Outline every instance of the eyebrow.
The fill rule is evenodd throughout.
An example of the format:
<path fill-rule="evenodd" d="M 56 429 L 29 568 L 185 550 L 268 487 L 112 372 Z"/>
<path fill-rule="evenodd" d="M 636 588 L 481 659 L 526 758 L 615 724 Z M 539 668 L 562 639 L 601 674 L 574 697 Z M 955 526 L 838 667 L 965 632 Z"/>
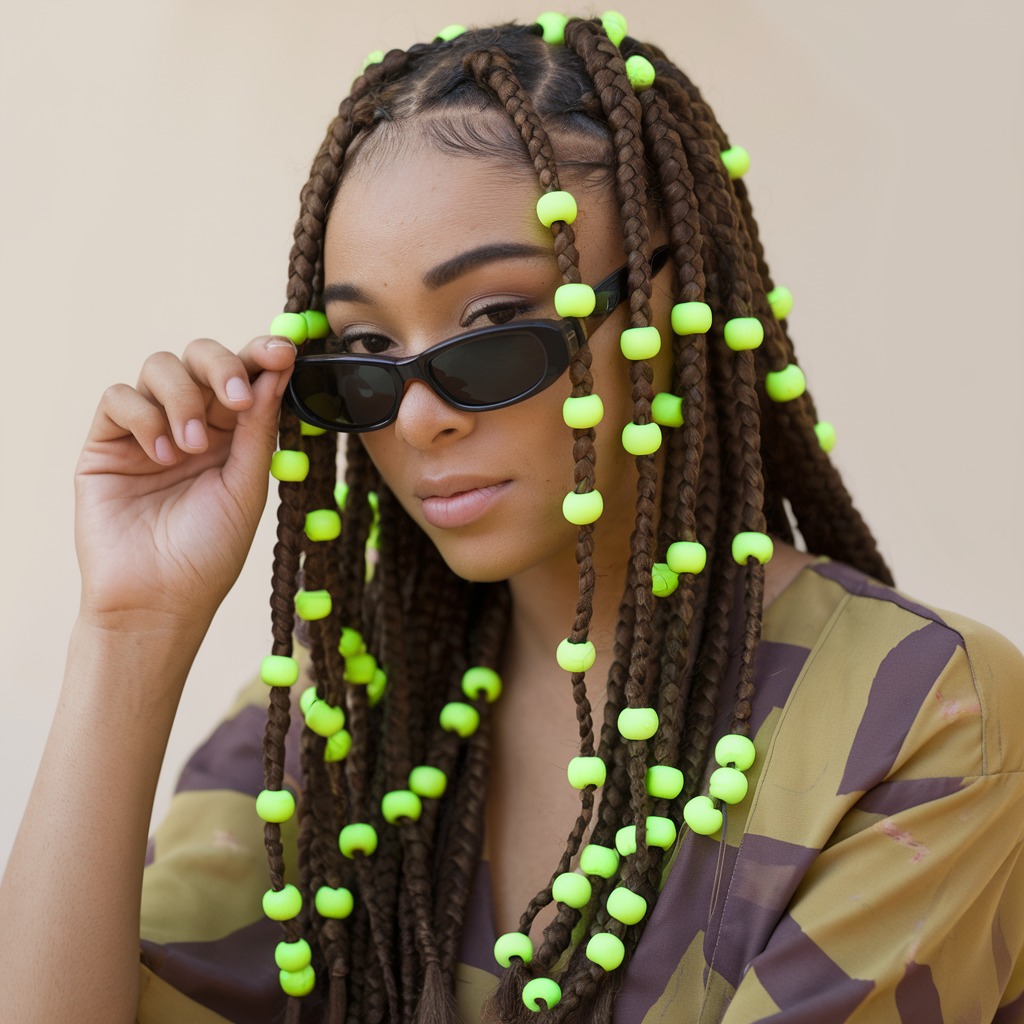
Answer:
<path fill-rule="evenodd" d="M 551 250 L 542 246 L 525 243 L 511 242 L 486 244 L 459 254 L 428 270 L 423 277 L 424 286 L 434 291 L 464 274 L 485 264 L 513 259 L 531 259 L 542 258 L 550 260 L 552 256 Z M 355 285 L 348 283 L 336 283 L 327 286 L 323 292 L 324 305 L 340 301 L 369 303 L 370 299 L 365 292 Z"/>

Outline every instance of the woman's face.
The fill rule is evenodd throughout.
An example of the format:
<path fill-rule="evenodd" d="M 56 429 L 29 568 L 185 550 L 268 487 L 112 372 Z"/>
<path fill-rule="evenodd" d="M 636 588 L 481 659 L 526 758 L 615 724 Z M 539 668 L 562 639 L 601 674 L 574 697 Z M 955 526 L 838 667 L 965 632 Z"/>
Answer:
<path fill-rule="evenodd" d="M 326 310 L 333 332 L 354 351 L 411 356 L 463 332 L 518 318 L 554 318 L 553 295 L 561 280 L 553 253 L 553 235 L 537 221 L 535 206 L 541 192 L 532 169 L 524 164 L 504 165 L 474 157 L 448 155 L 426 145 L 407 143 L 383 159 L 358 159 L 346 172 L 328 221 L 325 245 L 325 284 L 345 297 L 331 300 Z M 577 528 L 562 518 L 562 499 L 573 487 L 572 431 L 562 422 L 562 402 L 571 393 L 568 371 L 546 390 L 513 406 L 481 413 L 454 409 L 420 380 L 407 384 L 395 424 L 361 436 L 364 446 L 389 487 L 455 573 L 475 581 L 505 579 L 550 562 L 575 574 L 574 556 Z M 606 508 L 595 529 L 597 550 L 626 552 L 634 519 L 636 474 L 634 460 L 620 446 L 621 427 L 633 418 L 628 365 L 619 348 L 618 335 L 629 324 L 626 302 L 591 335 L 594 385 L 606 408 L 597 432 L 596 480 Z M 582 279 L 593 285 L 625 263 L 615 200 L 606 189 L 575 190 L 570 178 L 562 186 L 574 192 L 580 211 L 575 227 Z M 668 271 L 655 283 L 655 322 L 669 339 Z M 668 345 L 655 364 L 655 390 L 668 386 Z"/>

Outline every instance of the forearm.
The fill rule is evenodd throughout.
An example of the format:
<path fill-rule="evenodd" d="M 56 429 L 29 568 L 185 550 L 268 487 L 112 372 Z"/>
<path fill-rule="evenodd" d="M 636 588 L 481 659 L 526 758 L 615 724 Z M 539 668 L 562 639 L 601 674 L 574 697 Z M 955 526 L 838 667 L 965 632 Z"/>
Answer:
<path fill-rule="evenodd" d="M 203 632 L 161 624 L 159 628 L 113 630 L 79 620 L 72 635 L 63 687 L 41 764 L 0 890 L 0 960 L 4 977 L 0 990 L 13 1019 L 31 1024 L 67 1019 L 85 1022 L 131 1022 L 137 1004 L 139 913 L 142 871 L 154 791 L 181 689 Z M 37 982 L 25 985 L 25 967 Z"/>

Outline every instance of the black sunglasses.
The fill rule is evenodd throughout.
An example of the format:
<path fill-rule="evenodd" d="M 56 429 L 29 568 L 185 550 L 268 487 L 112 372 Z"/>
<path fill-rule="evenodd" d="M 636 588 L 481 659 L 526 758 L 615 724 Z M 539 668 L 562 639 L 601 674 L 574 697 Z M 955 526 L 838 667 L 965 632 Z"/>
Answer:
<path fill-rule="evenodd" d="M 407 381 L 421 380 L 450 405 L 464 411 L 487 411 L 513 405 L 547 388 L 564 373 L 576 351 L 599 322 L 611 314 L 627 294 L 628 267 L 620 268 L 595 286 L 596 307 L 590 317 L 520 321 L 478 329 L 436 344 L 418 355 L 398 360 L 363 354 L 310 352 L 310 347 L 325 343 L 308 341 L 296 361 L 285 398 L 301 420 L 324 429 L 346 432 L 365 432 L 383 428 L 395 421 Z M 669 251 L 666 245 L 652 253 L 651 272 L 654 277 L 667 262 Z"/>

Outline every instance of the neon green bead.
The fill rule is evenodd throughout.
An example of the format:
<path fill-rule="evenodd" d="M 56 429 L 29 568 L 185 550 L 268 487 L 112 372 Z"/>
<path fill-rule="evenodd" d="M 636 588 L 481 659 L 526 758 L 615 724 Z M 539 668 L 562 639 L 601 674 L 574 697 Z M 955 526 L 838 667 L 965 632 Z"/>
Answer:
<path fill-rule="evenodd" d="M 653 358 L 660 352 L 661 346 L 660 334 L 657 328 L 653 326 L 630 328 L 623 330 L 620 336 L 620 349 L 626 358 L 633 361 L 648 360 Z"/>
<path fill-rule="evenodd" d="M 454 24 L 445 27 L 437 33 L 437 38 L 446 41 L 451 41 L 467 31 L 466 27 L 458 24 Z"/>
<path fill-rule="evenodd" d="M 576 756 L 571 759 L 567 767 L 568 781 L 573 788 L 581 790 L 591 785 L 600 787 L 604 785 L 606 780 L 606 766 L 600 757 L 594 756 Z"/>
<path fill-rule="evenodd" d="M 304 715 L 306 725 L 311 731 L 324 738 L 328 738 L 339 732 L 345 726 L 345 718 L 344 711 L 339 707 L 333 706 L 322 700 L 315 700 Z"/>
<path fill-rule="evenodd" d="M 408 781 L 409 789 L 422 798 L 430 798 L 435 799 L 439 798 L 444 794 L 447 784 L 447 778 L 442 770 L 433 766 L 421 765 L 412 769 Z"/>
<path fill-rule="evenodd" d="M 660 816 L 648 816 L 645 820 L 646 842 L 649 847 L 653 846 L 668 850 L 674 843 L 677 835 L 675 826 L 671 819 Z M 631 825 L 618 829 L 615 841 L 617 851 L 623 856 L 629 856 L 636 852 L 636 825 Z"/>
<path fill-rule="evenodd" d="M 628 28 L 626 19 L 621 13 L 614 11 L 607 11 L 601 17 L 602 26 L 612 43 L 618 47 L 628 33 Z"/>
<path fill-rule="evenodd" d="M 619 713 L 617 722 L 619 732 L 625 739 L 637 741 L 649 739 L 658 731 L 659 717 L 656 709 L 648 707 L 643 708 L 625 708 Z"/>
<path fill-rule="evenodd" d="M 652 422 L 644 424 L 630 423 L 625 425 L 622 431 L 622 445 L 627 452 L 635 456 L 651 455 L 660 448 L 662 439 L 661 429 L 657 423 Z"/>
<path fill-rule="evenodd" d="M 653 563 L 652 568 L 652 591 L 656 597 L 668 597 L 678 588 L 679 576 L 664 563 Z"/>
<path fill-rule="evenodd" d="M 765 383 L 765 388 L 769 398 L 776 402 L 785 402 L 793 400 L 803 395 L 806 390 L 806 379 L 802 370 L 798 365 L 790 363 L 782 370 L 766 374 Z"/>
<path fill-rule="evenodd" d="M 467 738 L 475 733 L 480 723 L 480 714 L 472 705 L 460 702 L 450 702 L 441 709 L 439 719 L 442 727 L 445 731 L 457 733 L 461 738 Z"/>
<path fill-rule="evenodd" d="M 585 284 L 567 283 L 557 287 L 554 298 L 554 303 L 556 311 L 560 317 L 578 317 L 583 318 L 591 315 L 594 311 L 596 304 L 596 296 L 591 286 Z"/>
<path fill-rule="evenodd" d="M 422 804 L 418 795 L 410 790 L 395 790 L 384 794 L 381 805 L 383 818 L 390 824 L 396 824 L 400 819 L 404 818 L 414 821 L 418 821 L 422 813 Z"/>
<path fill-rule="evenodd" d="M 625 955 L 625 951 L 622 941 L 616 936 L 610 933 L 598 933 L 591 937 L 586 946 L 586 954 L 587 958 L 607 971 L 612 971 L 621 965 Z"/>
<path fill-rule="evenodd" d="M 711 328 L 713 320 L 712 311 L 709 305 L 703 302 L 694 301 L 674 304 L 671 314 L 671 324 L 676 335 L 682 336 L 706 334 Z"/>
<path fill-rule="evenodd" d="M 576 201 L 573 195 L 566 191 L 553 191 L 543 194 L 537 201 L 536 210 L 538 218 L 544 227 L 548 228 L 557 221 L 572 225 L 578 216 L 578 209 Z"/>
<path fill-rule="evenodd" d="M 613 878 L 619 867 L 619 855 L 615 849 L 595 844 L 588 844 L 582 850 L 580 856 L 580 867 L 586 874 L 606 878 Z"/>
<path fill-rule="evenodd" d="M 577 909 L 584 907 L 591 900 L 592 888 L 590 881 L 583 875 L 576 872 L 566 872 L 557 876 L 552 883 L 552 895 L 555 900 L 568 906 Z"/>
<path fill-rule="evenodd" d="M 599 395 L 593 394 L 589 395 L 567 398 L 563 404 L 563 420 L 570 427 L 574 429 L 589 429 L 599 424 L 603 418 L 604 412 L 603 403 Z"/>
<path fill-rule="evenodd" d="M 366 651 L 346 658 L 345 663 L 344 677 L 347 682 L 356 685 L 366 685 L 371 682 L 378 666 L 375 658 Z"/>
<path fill-rule="evenodd" d="M 364 71 L 370 66 L 381 63 L 384 57 L 384 52 L 380 49 L 369 52 L 363 62 L 362 68 Z"/>
<path fill-rule="evenodd" d="M 494 958 L 502 967 L 509 967 L 513 958 L 518 958 L 525 964 L 529 964 L 532 960 L 534 951 L 532 942 L 528 935 L 518 932 L 508 932 L 498 937 L 494 947 Z"/>
<path fill-rule="evenodd" d="M 367 501 L 373 512 L 376 518 L 379 514 L 379 497 L 376 491 L 367 491 Z"/>
<path fill-rule="evenodd" d="M 524 986 L 522 997 L 524 1003 L 530 1011 L 538 1012 L 542 1009 L 541 1002 L 548 1011 L 556 1006 L 561 1000 L 561 988 L 554 980 L 546 978 L 534 978 Z"/>
<path fill-rule="evenodd" d="M 814 429 L 820 447 L 825 453 L 829 453 L 834 449 L 836 442 L 836 432 L 834 426 L 829 422 L 825 421 L 821 421 L 815 424 Z"/>
<path fill-rule="evenodd" d="M 385 692 L 387 684 L 387 677 L 385 672 L 379 666 L 374 672 L 373 676 L 367 686 L 367 699 L 370 707 L 376 707 L 382 698 Z"/>
<path fill-rule="evenodd" d="M 346 857 L 352 859 L 358 852 L 368 857 L 375 852 L 378 842 L 377 833 L 373 826 L 367 823 L 353 823 L 343 827 L 340 832 L 338 841 L 340 852 Z"/>
<path fill-rule="evenodd" d="M 264 894 L 262 901 L 263 912 L 269 919 L 277 921 L 291 920 L 301 912 L 302 900 L 300 892 L 294 885 L 289 883 L 280 890 L 269 889 Z"/>
<path fill-rule="evenodd" d="M 327 541 L 335 539 L 340 535 L 342 527 L 341 519 L 337 511 L 329 509 L 318 509 L 306 513 L 304 529 L 307 536 L 311 541 Z"/>
<path fill-rule="evenodd" d="M 644 57 L 640 55 L 633 55 L 627 59 L 625 63 L 627 75 L 635 92 L 640 92 L 653 86 L 656 76 L 655 67 Z"/>
<path fill-rule="evenodd" d="M 334 888 L 322 885 L 315 894 L 314 905 L 317 912 L 321 917 L 338 920 L 345 919 L 350 916 L 354 907 L 354 899 L 352 893 L 345 887 Z"/>
<path fill-rule="evenodd" d="M 629 889 L 619 885 L 608 895 L 606 907 L 610 916 L 624 924 L 631 925 L 638 923 L 645 915 L 647 911 L 647 902 L 643 897 Z"/>
<path fill-rule="evenodd" d="M 297 345 L 301 345 L 308 338 L 308 323 L 301 313 L 281 313 L 274 318 L 270 326 L 270 335 L 286 337 Z"/>
<path fill-rule="evenodd" d="M 304 938 L 293 942 L 283 941 L 279 942 L 275 949 L 275 962 L 281 971 L 297 972 L 302 970 L 311 963 L 312 952 L 308 943 Z"/>
<path fill-rule="evenodd" d="M 596 650 L 593 643 L 588 640 L 578 643 L 574 643 L 567 638 L 560 642 L 556 650 L 556 661 L 563 670 L 574 673 L 586 672 L 592 667 L 596 659 Z"/>
<path fill-rule="evenodd" d="M 672 570 L 678 574 L 687 573 L 696 574 L 701 572 L 705 568 L 707 560 L 706 548 L 698 542 L 692 541 L 678 541 L 670 545 L 667 551 L 666 558 L 667 563 Z"/>
<path fill-rule="evenodd" d="M 709 795 L 730 805 L 739 803 L 747 796 L 748 786 L 746 778 L 742 772 L 733 767 L 720 767 L 712 773 L 709 782 Z"/>
<path fill-rule="evenodd" d="M 569 522 L 579 526 L 591 524 L 599 518 L 603 511 L 603 498 L 600 491 L 596 490 L 583 493 L 569 492 L 563 500 L 562 510 L 564 518 Z"/>
<path fill-rule="evenodd" d="M 274 655 L 269 655 L 262 658 L 260 670 L 260 678 L 268 686 L 292 686 L 299 678 L 299 667 L 297 662 L 293 657 Z"/>
<path fill-rule="evenodd" d="M 755 317 L 739 317 L 728 320 L 724 327 L 724 339 L 728 347 L 734 351 L 744 351 L 756 349 L 763 343 L 764 335 L 763 324 Z"/>
<path fill-rule="evenodd" d="M 306 310 L 301 314 L 306 321 L 307 325 L 307 339 L 321 339 L 327 337 L 330 332 L 329 324 L 326 316 L 324 312 L 319 310 Z"/>
<path fill-rule="evenodd" d="M 301 435 L 310 437 L 321 436 L 327 432 L 326 429 L 300 420 L 300 431 Z"/>
<path fill-rule="evenodd" d="M 710 836 L 719 832 L 722 826 L 723 820 L 722 812 L 715 807 L 710 797 L 706 796 L 695 796 L 684 805 L 683 812 L 684 821 L 691 830 L 697 834 Z"/>
<path fill-rule="evenodd" d="M 546 12 L 538 15 L 536 22 L 542 28 L 544 41 L 552 45 L 564 45 L 564 33 L 568 18 L 563 14 L 552 12 Z"/>
<path fill-rule="evenodd" d="M 636 851 L 636 825 L 629 825 L 618 829 L 615 836 L 615 846 L 618 853 L 622 856 L 632 856 Z"/>
<path fill-rule="evenodd" d="M 295 972 L 284 970 L 279 971 L 279 980 L 283 991 L 288 995 L 294 997 L 302 997 L 307 995 L 314 989 L 316 979 L 315 972 L 310 964 Z"/>
<path fill-rule="evenodd" d="M 727 734 L 717 742 L 714 754 L 716 762 L 721 766 L 733 766 L 741 772 L 745 772 L 753 765 L 756 755 L 754 744 L 748 737 L 737 734 Z"/>
<path fill-rule="evenodd" d="M 737 533 L 732 541 L 732 556 L 738 564 L 745 565 L 751 556 L 763 565 L 769 561 L 773 554 L 773 543 L 770 537 L 763 533 L 752 531 Z"/>
<path fill-rule="evenodd" d="M 301 482 L 305 480 L 309 471 L 309 459 L 306 453 L 295 450 L 278 450 L 273 453 L 271 461 L 270 472 L 275 479 L 284 482 Z"/>
<path fill-rule="evenodd" d="M 313 705 L 319 700 L 317 693 L 317 687 L 313 684 L 304 689 L 299 698 L 299 707 L 304 717 Z"/>
<path fill-rule="evenodd" d="M 351 750 L 352 740 L 351 734 L 346 729 L 341 729 L 328 738 L 324 752 L 324 761 L 328 763 L 334 763 L 344 760 Z"/>
<path fill-rule="evenodd" d="M 793 308 L 794 302 L 793 296 L 789 289 L 783 286 L 777 286 L 767 293 L 767 298 L 773 314 L 776 320 L 782 320 L 788 317 Z"/>
<path fill-rule="evenodd" d="M 662 427 L 680 427 L 684 424 L 683 407 L 683 398 L 669 392 L 659 392 L 654 396 L 651 406 L 652 419 Z"/>
<path fill-rule="evenodd" d="M 461 682 L 461 689 L 465 696 L 471 700 L 484 697 L 488 703 L 493 703 L 498 699 L 502 691 L 501 679 L 497 672 L 490 668 L 482 666 L 473 666 L 464 673 Z"/>
<path fill-rule="evenodd" d="M 347 659 L 365 653 L 366 649 L 365 644 L 361 635 L 357 630 L 347 627 L 343 627 L 339 641 L 338 651 Z"/>
<path fill-rule="evenodd" d="M 343 512 L 346 507 L 349 489 L 347 484 L 342 481 L 338 481 L 335 486 L 333 493 L 335 503 L 339 510 Z"/>
<path fill-rule="evenodd" d="M 645 778 L 645 784 L 648 794 L 658 799 L 675 799 L 682 791 L 684 784 L 684 775 L 678 768 L 666 765 L 655 765 L 648 767 Z"/>
<path fill-rule="evenodd" d="M 300 591 L 295 598 L 296 615 L 306 621 L 313 621 L 325 618 L 330 614 L 332 607 L 331 597 L 328 591 L 323 590 L 315 591 Z"/>
<path fill-rule="evenodd" d="M 291 819 L 295 810 L 295 800 L 293 794 L 286 790 L 269 790 L 265 789 L 259 793 L 256 799 L 256 810 L 259 817 L 264 821 L 270 823 L 282 823 Z"/>
<path fill-rule="evenodd" d="M 747 150 L 739 146 L 733 146 L 721 152 L 721 158 L 730 178 L 734 180 L 741 178 L 748 172 L 751 164 L 750 156 Z"/>

